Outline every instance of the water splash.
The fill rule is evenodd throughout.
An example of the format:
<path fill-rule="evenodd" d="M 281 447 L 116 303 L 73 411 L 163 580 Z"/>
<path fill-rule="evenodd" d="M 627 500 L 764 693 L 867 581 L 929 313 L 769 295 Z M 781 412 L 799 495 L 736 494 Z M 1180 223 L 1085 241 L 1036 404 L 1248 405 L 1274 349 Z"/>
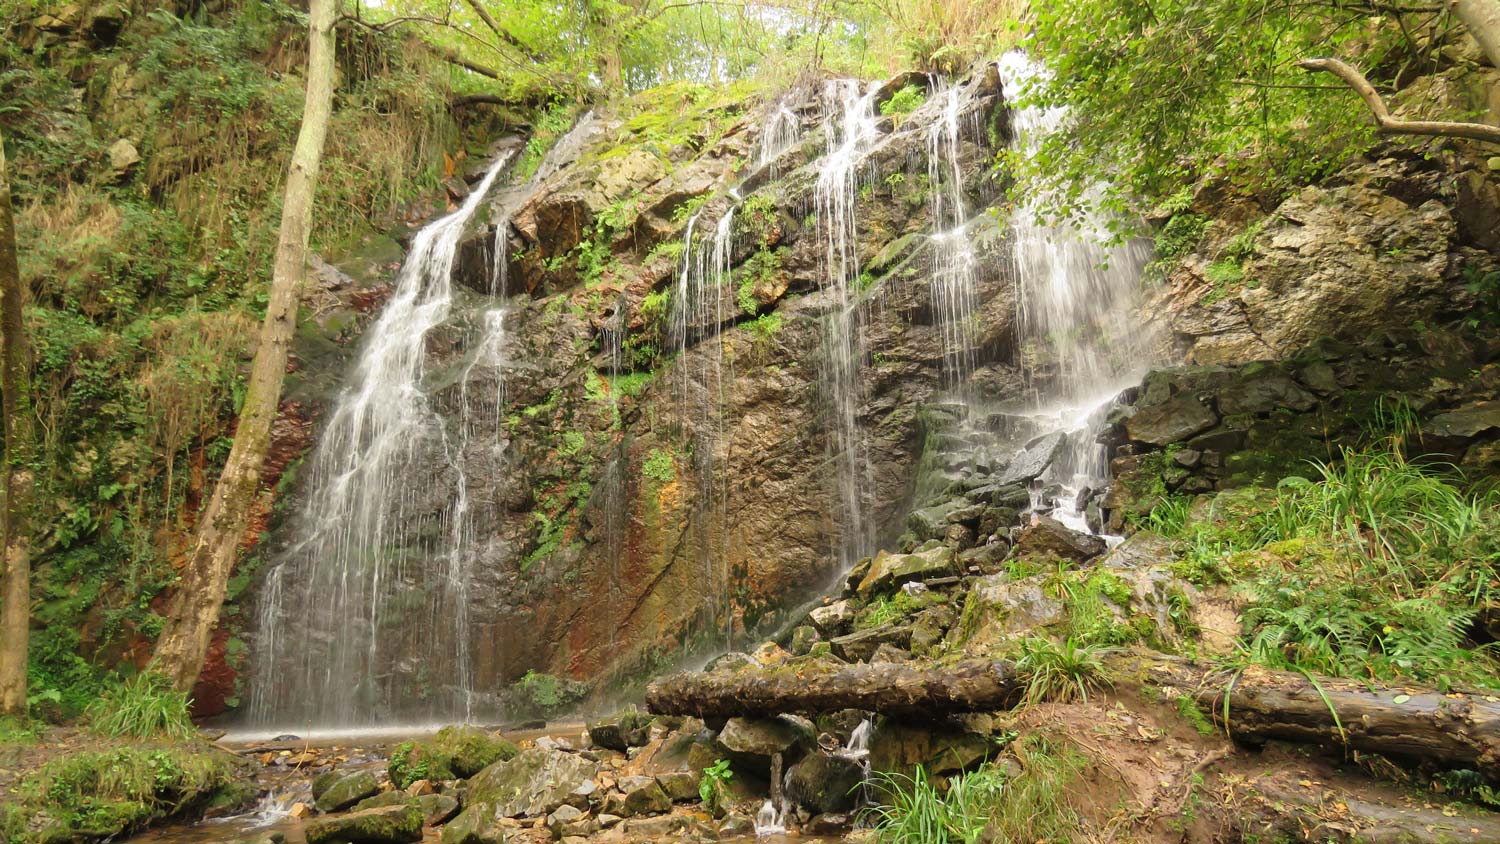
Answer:
<path fill-rule="evenodd" d="M 865 158 L 880 135 L 875 109 L 876 88 L 864 93 L 860 81 L 844 79 L 826 82 L 823 99 L 828 110 L 823 126 L 828 151 L 819 162 L 813 201 L 823 248 L 824 289 L 831 292 L 832 306 L 825 323 L 823 376 L 830 405 L 832 458 L 836 469 L 841 535 L 837 550 L 842 569 L 846 570 L 873 547 L 875 537 L 871 503 L 873 486 L 867 444 L 857 420 L 861 398 L 860 371 L 865 349 L 863 315 L 860 311 L 856 281 L 859 275 L 856 202 Z"/>
<path fill-rule="evenodd" d="M 773 801 L 768 799 L 762 805 L 758 811 L 754 820 L 754 830 L 757 837 L 785 834 L 786 830 L 785 822 L 786 816 L 784 809 L 776 806 Z"/>
<path fill-rule="evenodd" d="M 465 368 L 459 392 L 466 411 L 455 436 L 446 431 L 425 390 L 427 335 L 450 318 L 455 298 L 452 273 L 462 235 L 511 155 L 499 156 L 460 208 L 417 232 L 386 307 L 372 328 L 350 385 L 341 396 L 310 459 L 308 493 L 293 526 L 292 541 L 273 563 L 257 620 L 259 660 L 251 680 L 249 717 L 262 724 L 275 717 L 297 724 L 368 723 L 414 703 L 391 683 L 391 660 L 401 654 L 421 653 L 442 658 L 414 669 L 443 671 L 450 680 L 433 700 L 415 702 L 416 709 L 470 717 L 474 692 L 468 649 L 468 548 L 475 539 L 462 454 L 474 435 L 497 429 L 498 405 L 489 421 L 469 416 L 468 381 L 478 368 L 496 369 L 504 339 L 502 312 L 486 313 L 473 361 Z M 446 455 L 457 475 L 457 496 L 436 520 L 417 516 L 422 497 L 434 491 L 415 481 L 423 475 L 417 464 L 429 448 Z M 408 556 L 415 547 L 444 562 L 436 578 Z M 294 624 L 299 635 L 281 635 Z"/>

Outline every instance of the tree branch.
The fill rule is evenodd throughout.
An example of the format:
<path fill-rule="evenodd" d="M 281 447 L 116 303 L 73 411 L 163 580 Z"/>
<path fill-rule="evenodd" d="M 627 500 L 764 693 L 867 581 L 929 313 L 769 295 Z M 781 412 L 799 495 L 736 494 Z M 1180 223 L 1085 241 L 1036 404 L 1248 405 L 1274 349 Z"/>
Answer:
<path fill-rule="evenodd" d="M 1330 73 L 1343 81 L 1364 99 L 1373 114 L 1378 133 L 1459 138 L 1489 143 L 1500 144 L 1500 127 L 1486 124 L 1463 122 L 1411 120 L 1399 120 L 1392 116 L 1382 97 L 1362 74 L 1353 67 L 1337 59 L 1327 58 L 1312 58 L 1299 61 L 1298 66 L 1309 71 Z"/>
<path fill-rule="evenodd" d="M 526 57 L 534 61 L 540 61 L 542 57 L 534 51 L 525 46 L 523 42 L 512 33 L 500 25 L 483 7 L 480 0 L 465 0 L 468 4 L 491 31 L 506 44 L 519 51 Z"/>

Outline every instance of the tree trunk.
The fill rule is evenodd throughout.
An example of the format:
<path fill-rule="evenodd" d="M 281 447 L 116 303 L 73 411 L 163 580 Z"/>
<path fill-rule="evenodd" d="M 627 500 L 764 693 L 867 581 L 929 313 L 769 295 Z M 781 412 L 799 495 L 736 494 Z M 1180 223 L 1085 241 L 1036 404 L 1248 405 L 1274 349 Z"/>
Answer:
<path fill-rule="evenodd" d="M 3 136 L 0 136 L 0 414 L 3 418 L 3 507 L 0 511 L 0 539 L 4 539 L 0 573 L 0 715 L 24 716 L 27 711 L 27 674 L 30 596 L 30 539 L 28 521 L 35 476 L 35 442 L 28 357 L 25 343 L 23 316 L 24 297 L 18 267 L 16 239 Z"/>
<path fill-rule="evenodd" d="M 1500 67 L 1500 0 L 1450 0 L 1450 10 L 1464 24 L 1472 38 L 1476 41 L 1493 66 Z"/>
<path fill-rule="evenodd" d="M 717 717 L 758 716 L 787 712 L 820 713 L 859 709 L 906 717 L 931 717 L 964 712 L 1006 709 L 1016 705 L 1025 684 L 1006 663 L 972 659 L 947 668 L 920 668 L 905 664 L 849 664 L 814 663 L 794 670 L 781 667 L 673 675 L 648 685 L 645 707 L 653 713 Z"/>
<path fill-rule="evenodd" d="M 1500 700 L 1425 690 L 1370 688 L 1360 683 L 1251 668 L 1236 675 L 1212 671 L 1166 656 L 1121 656 L 1110 664 L 1114 676 L 1143 678 L 1189 695 L 1223 726 L 1228 697 L 1228 731 L 1234 739 L 1279 740 L 1343 747 L 1405 759 L 1432 761 L 1447 767 L 1472 769 L 1500 781 Z M 1007 663 L 977 660 L 945 668 L 892 664 L 812 664 L 801 668 L 775 667 L 676 675 L 649 685 L 645 706 L 653 713 L 711 717 L 766 716 L 787 712 L 810 714 L 859 709 L 908 718 L 929 719 L 943 715 L 1006 709 L 1018 704 L 1027 681 Z"/>
<path fill-rule="evenodd" d="M 277 409 L 295 323 L 297 304 L 305 272 L 312 204 L 331 111 L 335 79 L 334 0 L 311 0 L 308 65 L 304 112 L 287 179 L 270 295 L 233 444 L 222 474 L 197 525 L 192 551 L 180 578 L 152 659 L 152 669 L 171 679 L 177 689 L 190 692 L 200 672 L 249 518 Z"/>

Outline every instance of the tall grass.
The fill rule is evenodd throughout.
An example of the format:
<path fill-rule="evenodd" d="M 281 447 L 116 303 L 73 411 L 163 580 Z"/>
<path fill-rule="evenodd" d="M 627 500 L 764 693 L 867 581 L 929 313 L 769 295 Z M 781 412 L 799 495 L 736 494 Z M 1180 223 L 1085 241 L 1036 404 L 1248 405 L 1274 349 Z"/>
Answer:
<path fill-rule="evenodd" d="M 990 763 L 954 777 L 944 787 L 919 766 L 912 775 L 877 774 L 876 792 L 884 804 L 870 811 L 878 844 L 974 844 L 981 841 L 1067 843 L 1080 833 L 1081 823 L 1067 791 L 1087 761 L 1076 751 L 1037 733 L 1025 737 L 1013 747 L 1018 774 L 1009 775 L 1003 767 Z"/>
<path fill-rule="evenodd" d="M 197 734 L 189 716 L 190 699 L 172 687 L 169 681 L 159 675 L 146 673 L 111 690 L 88 709 L 87 715 L 94 730 L 107 736 L 118 737 L 185 739 Z"/>
<path fill-rule="evenodd" d="M 1106 650 L 1099 645 L 1082 643 L 1071 636 L 1059 644 L 1044 636 L 1032 636 L 1021 640 L 1018 646 L 1019 655 L 1015 662 L 1016 670 L 1028 679 L 1023 695 L 1022 705 L 1031 705 L 1047 700 L 1059 702 L 1088 701 L 1089 693 L 1109 684 L 1103 676 L 1102 654 Z"/>

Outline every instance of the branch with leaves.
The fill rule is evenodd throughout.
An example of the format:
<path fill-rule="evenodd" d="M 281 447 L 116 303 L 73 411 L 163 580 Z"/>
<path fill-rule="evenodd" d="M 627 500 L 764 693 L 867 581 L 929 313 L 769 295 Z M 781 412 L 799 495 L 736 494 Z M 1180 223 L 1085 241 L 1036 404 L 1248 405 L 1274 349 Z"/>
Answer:
<path fill-rule="evenodd" d="M 1383 134 L 1460 138 L 1489 143 L 1500 144 L 1500 127 L 1480 123 L 1447 121 L 1403 120 L 1392 116 L 1383 98 L 1366 77 L 1351 65 L 1334 58 L 1311 58 L 1299 61 L 1298 66 L 1311 72 L 1327 72 L 1339 78 L 1363 99 L 1373 114 L 1378 131 Z"/>

